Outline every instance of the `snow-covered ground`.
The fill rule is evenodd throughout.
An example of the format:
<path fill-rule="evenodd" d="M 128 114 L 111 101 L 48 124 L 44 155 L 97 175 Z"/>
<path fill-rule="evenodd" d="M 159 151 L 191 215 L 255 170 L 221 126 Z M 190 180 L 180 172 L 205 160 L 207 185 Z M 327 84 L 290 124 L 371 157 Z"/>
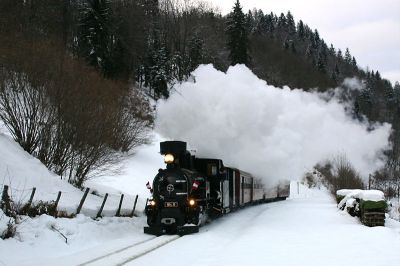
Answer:
<path fill-rule="evenodd" d="M 385 227 L 377 227 L 371 228 L 361 225 L 358 219 L 350 216 L 345 212 L 338 211 L 334 201 L 325 190 L 303 190 L 302 194 L 282 202 L 259 205 L 229 215 L 202 228 L 199 234 L 186 236 L 126 265 L 295 265 L 349 265 L 376 266 L 399 265 L 400 257 L 400 223 L 388 219 Z"/>
<path fill-rule="evenodd" d="M 337 209 L 333 199 L 325 189 L 308 189 L 300 185 L 299 194 L 297 194 L 297 186 L 292 185 L 291 198 L 285 201 L 253 206 L 228 215 L 201 228 L 199 233 L 185 236 L 127 264 L 128 265 L 303 265 L 358 265 L 362 266 L 397 265 L 400 260 L 400 223 L 387 218 L 385 227 L 370 228 L 363 225 L 358 220 Z M 76 265 L 152 238 L 153 237 L 142 233 L 145 222 L 144 217 L 132 219 L 128 218 L 106 218 L 96 221 L 81 215 L 76 219 L 56 219 L 46 216 L 34 219 L 28 219 L 21 225 L 19 238 L 0 241 L 0 265 Z M 119 256 L 114 260 L 108 260 L 107 264 L 96 263 L 92 265 L 117 265 Z M 68 245 L 60 234 L 50 229 L 53 226 L 68 237 Z M 130 252 L 134 253 L 135 248 L 131 247 Z"/>

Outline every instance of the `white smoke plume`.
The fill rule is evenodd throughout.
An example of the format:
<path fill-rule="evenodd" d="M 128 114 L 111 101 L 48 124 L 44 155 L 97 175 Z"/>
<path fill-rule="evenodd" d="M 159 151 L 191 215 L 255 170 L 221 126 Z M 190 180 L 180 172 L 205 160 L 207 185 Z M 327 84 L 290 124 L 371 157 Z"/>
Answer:
<path fill-rule="evenodd" d="M 375 125 L 373 131 L 370 126 L 354 120 L 346 113 L 345 107 L 335 98 L 326 101 L 326 95 L 306 92 L 300 89 L 276 88 L 259 79 L 244 65 L 231 66 L 226 73 L 218 71 L 210 65 L 203 65 L 194 71 L 195 82 L 186 82 L 178 86 L 168 100 L 159 102 L 155 130 L 168 139 L 185 141 L 197 151 L 196 157 L 222 158 L 225 165 L 237 167 L 265 180 L 275 182 L 282 179 L 297 179 L 319 162 L 344 153 L 361 175 L 365 176 L 384 164 L 382 151 L 389 147 L 388 139 L 391 128 L 390 124 Z"/>

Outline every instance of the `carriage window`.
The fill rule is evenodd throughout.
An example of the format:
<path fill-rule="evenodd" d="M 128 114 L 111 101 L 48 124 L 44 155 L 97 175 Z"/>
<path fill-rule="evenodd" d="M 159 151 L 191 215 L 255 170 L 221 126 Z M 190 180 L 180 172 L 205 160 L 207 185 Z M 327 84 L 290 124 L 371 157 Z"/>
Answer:
<path fill-rule="evenodd" d="M 208 164 L 207 167 L 207 174 L 210 175 L 215 175 L 213 176 L 217 175 L 217 166 L 214 164 Z"/>

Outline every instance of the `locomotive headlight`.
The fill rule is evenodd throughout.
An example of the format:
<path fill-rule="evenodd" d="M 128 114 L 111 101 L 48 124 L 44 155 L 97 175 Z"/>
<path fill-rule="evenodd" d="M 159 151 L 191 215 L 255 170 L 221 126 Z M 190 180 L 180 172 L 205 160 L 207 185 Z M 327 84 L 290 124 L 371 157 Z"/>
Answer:
<path fill-rule="evenodd" d="M 168 164 L 171 163 L 175 162 L 174 161 L 174 156 L 171 154 L 166 154 L 164 157 L 164 162 Z"/>
<path fill-rule="evenodd" d="M 194 199 L 190 199 L 189 201 L 189 205 L 192 206 L 196 205 L 195 204 L 195 200 Z"/>
<path fill-rule="evenodd" d="M 155 206 L 156 204 L 157 203 L 153 200 L 150 200 L 149 203 L 151 206 Z"/>

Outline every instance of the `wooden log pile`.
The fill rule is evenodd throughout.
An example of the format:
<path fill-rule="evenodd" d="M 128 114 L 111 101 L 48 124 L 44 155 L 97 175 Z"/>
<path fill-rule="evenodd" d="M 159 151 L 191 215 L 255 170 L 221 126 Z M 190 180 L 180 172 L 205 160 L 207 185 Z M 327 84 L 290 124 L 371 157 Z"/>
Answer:
<path fill-rule="evenodd" d="M 353 216 L 358 216 L 363 224 L 370 227 L 377 226 L 385 226 L 385 215 L 388 205 L 385 199 L 382 191 L 376 190 L 352 190 L 349 189 L 345 190 L 337 190 L 338 209 L 346 210 Z"/>

